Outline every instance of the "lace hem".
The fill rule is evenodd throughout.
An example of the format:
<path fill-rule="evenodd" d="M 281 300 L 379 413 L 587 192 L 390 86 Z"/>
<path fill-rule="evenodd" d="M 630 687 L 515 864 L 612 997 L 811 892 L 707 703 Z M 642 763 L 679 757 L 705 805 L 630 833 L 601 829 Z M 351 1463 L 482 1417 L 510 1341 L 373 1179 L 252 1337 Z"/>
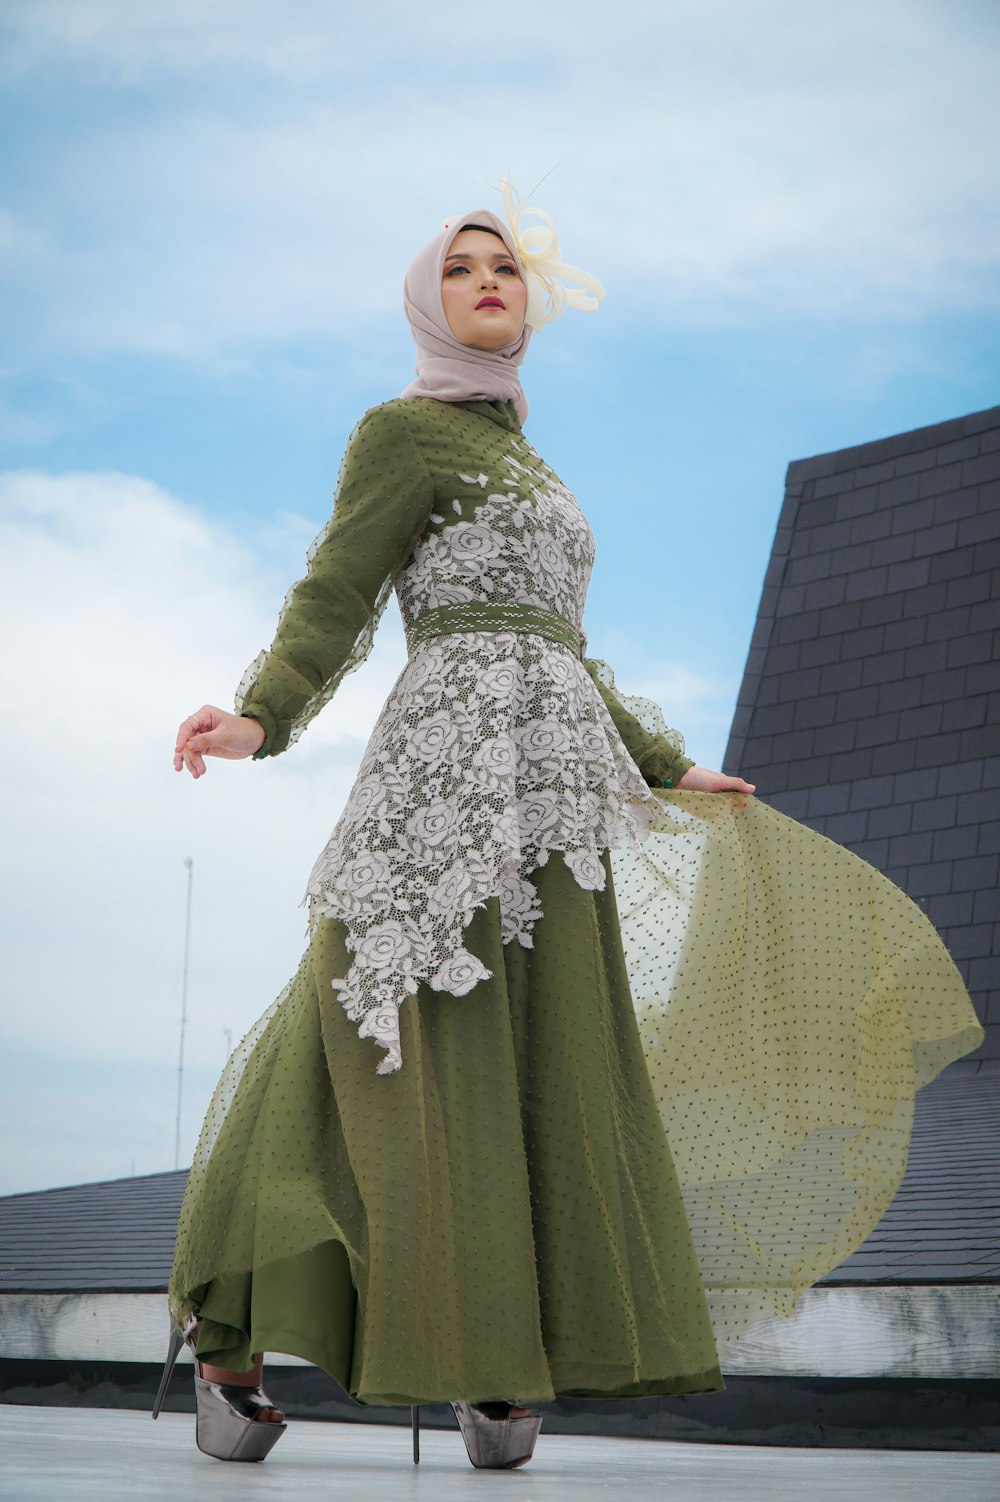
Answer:
<path fill-rule="evenodd" d="M 422 984 L 462 997 L 491 972 L 464 947 L 463 934 L 475 910 L 498 898 L 503 942 L 532 947 L 532 927 L 542 915 L 530 877 L 557 850 L 583 890 L 603 890 L 605 878 L 601 857 L 606 850 L 640 846 L 648 831 L 650 795 L 589 676 L 569 649 L 524 633 L 468 633 L 430 641 L 417 649 L 382 712 L 343 815 L 313 869 L 306 892 L 313 922 L 327 916 L 343 923 L 353 960 L 348 974 L 332 983 L 348 1016 L 387 1053 L 377 1072 L 394 1073 L 401 1065 L 397 1008 Z"/>

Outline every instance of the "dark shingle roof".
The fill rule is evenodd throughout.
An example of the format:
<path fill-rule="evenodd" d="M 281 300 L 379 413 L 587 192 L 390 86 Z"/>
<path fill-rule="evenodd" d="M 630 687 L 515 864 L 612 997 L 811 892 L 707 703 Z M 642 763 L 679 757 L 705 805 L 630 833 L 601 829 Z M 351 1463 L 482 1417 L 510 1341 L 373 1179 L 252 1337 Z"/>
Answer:
<path fill-rule="evenodd" d="M 0 1198 L 0 1291 L 160 1291 L 165 1288 L 171 1265 L 177 1217 L 187 1178 L 186 1170 L 23 1194 Z"/>
<path fill-rule="evenodd" d="M 905 1179 L 883 1218 L 860 1248 L 822 1281 L 826 1284 L 886 1282 L 900 1284 L 1000 1280 L 1000 1199 L 997 1164 L 1000 1153 L 1000 1073 L 987 1069 L 975 1075 L 956 1073 L 952 1067 L 917 1094 L 910 1155 Z"/>
<path fill-rule="evenodd" d="M 858 853 L 903 887 L 928 913 L 961 969 L 988 1034 L 983 1047 L 951 1067 L 968 1073 L 1000 1062 L 1000 698 L 1000 588 L 1000 413 L 998 408 L 789 465 L 784 499 L 724 766 L 752 778 L 764 800 Z"/>

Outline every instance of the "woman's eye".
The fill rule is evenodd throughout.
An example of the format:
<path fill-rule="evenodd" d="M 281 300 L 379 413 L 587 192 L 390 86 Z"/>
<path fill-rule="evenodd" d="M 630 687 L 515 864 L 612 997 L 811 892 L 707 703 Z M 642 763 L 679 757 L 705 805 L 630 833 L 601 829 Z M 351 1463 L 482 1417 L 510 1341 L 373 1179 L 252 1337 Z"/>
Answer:
<path fill-rule="evenodd" d="M 504 272 L 520 279 L 520 273 L 517 267 L 512 263 L 499 263 L 495 268 L 496 272 Z M 460 263 L 454 265 L 444 273 L 446 277 L 452 277 L 460 273 L 465 274 L 471 274 L 470 268 Z"/>

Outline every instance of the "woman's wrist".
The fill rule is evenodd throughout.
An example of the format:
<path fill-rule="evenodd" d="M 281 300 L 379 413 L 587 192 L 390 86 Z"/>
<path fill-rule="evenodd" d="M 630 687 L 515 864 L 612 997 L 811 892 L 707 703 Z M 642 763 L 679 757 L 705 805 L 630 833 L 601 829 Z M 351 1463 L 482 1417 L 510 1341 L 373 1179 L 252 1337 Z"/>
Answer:
<path fill-rule="evenodd" d="M 255 760 L 267 755 L 266 745 L 268 737 L 266 727 L 256 714 L 246 711 L 241 711 L 240 718 L 250 721 L 261 732 L 258 743 L 252 754 Z"/>

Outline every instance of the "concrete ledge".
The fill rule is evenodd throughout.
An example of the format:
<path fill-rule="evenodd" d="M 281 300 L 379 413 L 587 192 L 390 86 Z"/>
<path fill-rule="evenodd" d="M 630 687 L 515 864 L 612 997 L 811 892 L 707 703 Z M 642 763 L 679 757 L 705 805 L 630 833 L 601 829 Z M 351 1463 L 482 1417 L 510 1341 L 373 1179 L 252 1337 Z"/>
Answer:
<path fill-rule="evenodd" d="M 804 1294 L 792 1318 L 766 1320 L 724 1357 L 723 1372 L 736 1376 L 810 1376 L 833 1379 L 888 1377 L 967 1380 L 1000 1378 L 1000 1285 L 954 1284 L 919 1286 L 816 1286 Z M 78 1361 L 112 1363 L 157 1363 L 163 1360 L 168 1334 L 167 1302 L 163 1294 L 98 1293 L 76 1294 L 0 1293 L 0 1359 L 19 1361 Z M 305 1366 L 294 1356 L 271 1357 L 283 1367 Z"/>

